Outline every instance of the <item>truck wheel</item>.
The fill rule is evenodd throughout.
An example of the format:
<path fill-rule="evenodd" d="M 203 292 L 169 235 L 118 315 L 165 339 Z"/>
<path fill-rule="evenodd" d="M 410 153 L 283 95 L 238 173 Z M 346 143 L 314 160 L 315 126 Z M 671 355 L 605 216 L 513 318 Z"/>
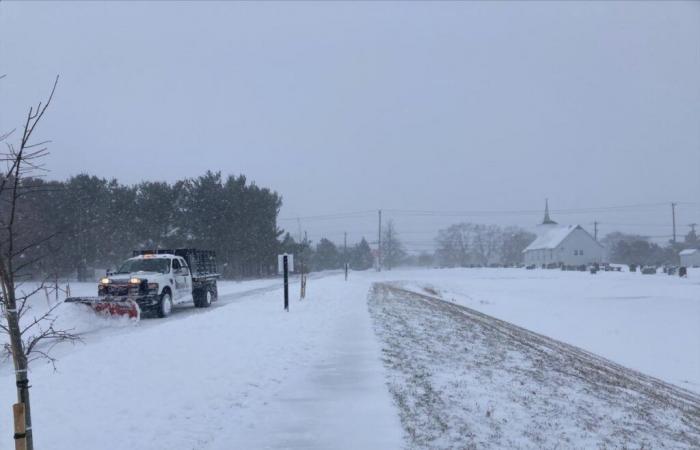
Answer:
<path fill-rule="evenodd" d="M 202 300 L 201 307 L 207 307 L 211 306 L 211 305 L 213 298 L 211 291 L 207 289 L 208 290 L 205 290 L 202 296 Z"/>
<path fill-rule="evenodd" d="M 172 297 L 169 291 L 165 291 L 161 294 L 156 313 L 157 317 L 164 318 L 170 315 L 172 311 L 173 305 L 172 301 Z"/>
<path fill-rule="evenodd" d="M 193 298 L 195 307 L 201 308 L 205 308 L 210 306 L 213 299 L 212 295 L 210 290 L 206 289 L 198 289 L 193 292 Z"/>

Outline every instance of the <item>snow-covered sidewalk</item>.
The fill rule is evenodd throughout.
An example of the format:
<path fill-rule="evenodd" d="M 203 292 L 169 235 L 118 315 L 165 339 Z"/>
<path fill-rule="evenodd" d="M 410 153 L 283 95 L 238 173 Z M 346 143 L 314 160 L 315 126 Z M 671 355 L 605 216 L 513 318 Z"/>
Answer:
<path fill-rule="evenodd" d="M 121 324 L 116 328 L 93 332 L 85 344 L 62 352 L 55 374 L 49 366 L 35 365 L 31 373 L 36 448 L 65 449 L 121 449 L 338 448 L 396 448 L 401 446 L 401 426 L 385 385 L 384 370 L 369 318 L 366 300 L 370 282 L 344 283 L 339 275 L 310 282 L 307 299 L 299 303 L 296 287 L 292 291 L 291 312 L 283 312 L 281 289 L 240 297 L 243 290 L 235 289 L 237 298 L 220 307 L 163 320 L 145 320 L 133 326 Z M 10 371 L 5 366 L 0 374 L 0 405 L 10 405 L 15 401 Z M 1 423 L 11 423 L 9 406 L 0 413 Z M 0 448 L 10 448 L 11 442 L 3 438 Z M 267 287 L 255 282 L 255 289 Z"/>

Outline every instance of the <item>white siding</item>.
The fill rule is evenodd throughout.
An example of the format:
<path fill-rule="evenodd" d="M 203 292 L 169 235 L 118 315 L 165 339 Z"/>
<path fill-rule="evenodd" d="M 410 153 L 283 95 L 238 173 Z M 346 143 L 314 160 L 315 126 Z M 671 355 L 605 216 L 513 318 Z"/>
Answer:
<path fill-rule="evenodd" d="M 603 259 L 603 248 L 585 231 L 581 229 L 575 229 L 557 248 L 558 257 L 557 260 L 565 265 L 579 265 L 595 263 L 601 263 Z"/>
<path fill-rule="evenodd" d="M 697 251 L 690 254 L 680 255 L 680 262 L 681 266 L 690 267 L 700 266 L 700 251 Z"/>

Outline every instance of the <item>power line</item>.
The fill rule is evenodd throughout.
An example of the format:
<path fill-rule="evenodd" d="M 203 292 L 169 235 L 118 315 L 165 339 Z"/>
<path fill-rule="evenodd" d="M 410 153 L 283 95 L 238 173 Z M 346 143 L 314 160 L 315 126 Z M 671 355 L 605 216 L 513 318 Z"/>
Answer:
<path fill-rule="evenodd" d="M 543 213 L 540 209 L 534 210 L 412 210 L 386 209 L 385 212 L 399 215 L 416 216 L 457 216 L 480 215 L 539 215 Z M 569 214 L 591 213 L 602 212 L 626 212 L 633 210 L 662 207 L 667 207 L 668 203 L 663 203 L 644 203 L 623 205 L 581 208 L 553 209 L 550 212 L 562 215 Z M 675 202 L 678 204 L 694 204 L 691 202 Z"/>
<path fill-rule="evenodd" d="M 543 212 L 539 209 L 488 210 L 421 210 L 399 209 L 382 209 L 386 213 L 402 216 L 443 216 L 447 217 L 456 216 L 483 215 L 538 215 Z M 643 203 L 609 206 L 577 208 L 552 209 L 550 212 L 562 215 L 604 212 L 626 212 L 650 208 L 667 207 L 669 202 L 658 202 L 656 203 Z M 329 213 L 305 216 L 283 217 L 277 219 L 281 221 L 320 220 L 335 220 L 349 218 L 372 217 L 378 210 L 363 210 L 358 211 Z M 700 205 L 698 202 L 674 202 L 675 205 L 693 206 Z"/>
<path fill-rule="evenodd" d="M 307 221 L 314 220 L 332 220 L 350 218 L 354 218 L 368 216 L 372 214 L 376 213 L 376 211 L 357 211 L 353 212 L 336 213 L 326 214 L 322 214 L 310 216 L 304 216 L 290 217 L 278 218 L 277 221 L 296 221 L 303 220 Z"/>

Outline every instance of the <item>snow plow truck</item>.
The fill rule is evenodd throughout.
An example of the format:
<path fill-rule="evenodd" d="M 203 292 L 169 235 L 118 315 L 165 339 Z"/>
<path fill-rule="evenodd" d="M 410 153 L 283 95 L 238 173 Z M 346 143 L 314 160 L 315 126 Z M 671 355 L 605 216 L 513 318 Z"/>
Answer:
<path fill-rule="evenodd" d="M 188 248 L 176 249 L 138 250 L 133 252 L 133 257 L 123 262 L 119 268 L 99 280 L 96 297 L 69 297 L 64 302 L 87 305 L 97 312 L 112 315 L 127 316 L 133 319 L 140 319 L 142 314 L 162 318 L 169 316 L 175 305 L 193 303 L 195 307 L 205 308 L 218 299 L 217 284 L 218 274 L 215 252 Z"/>

